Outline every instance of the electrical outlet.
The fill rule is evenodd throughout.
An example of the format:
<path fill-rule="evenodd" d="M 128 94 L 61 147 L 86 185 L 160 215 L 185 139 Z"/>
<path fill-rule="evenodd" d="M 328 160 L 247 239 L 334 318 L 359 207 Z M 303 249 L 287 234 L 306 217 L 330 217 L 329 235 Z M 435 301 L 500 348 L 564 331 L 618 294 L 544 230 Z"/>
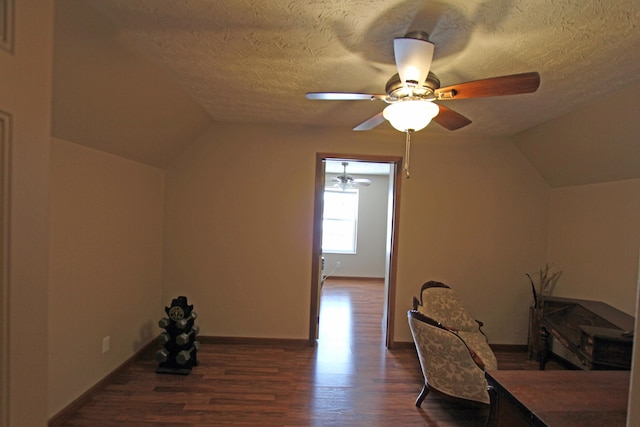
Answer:
<path fill-rule="evenodd" d="M 110 347 L 110 336 L 107 336 L 103 338 L 102 343 L 102 353 L 105 353 L 109 351 Z"/>
<path fill-rule="evenodd" d="M 341 262 L 339 261 L 336 263 L 337 269 L 340 269 L 341 267 Z"/>

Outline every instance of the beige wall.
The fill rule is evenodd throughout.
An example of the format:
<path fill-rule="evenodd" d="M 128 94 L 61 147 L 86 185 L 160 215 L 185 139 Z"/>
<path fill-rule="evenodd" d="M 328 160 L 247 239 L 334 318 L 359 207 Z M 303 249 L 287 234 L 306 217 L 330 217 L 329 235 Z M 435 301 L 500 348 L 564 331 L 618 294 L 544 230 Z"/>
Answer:
<path fill-rule="evenodd" d="M 423 282 L 430 279 L 443 281 L 455 289 L 473 316 L 485 323 L 484 329 L 493 344 L 522 344 L 526 343 L 527 311 L 530 300 L 525 274 L 545 261 L 548 220 L 549 188 L 529 163 L 511 143 L 503 140 L 462 138 L 458 141 L 435 141 L 431 144 L 418 145 L 411 153 L 412 171 L 410 180 L 403 183 L 401 207 L 396 332 L 396 341 L 411 341 L 406 322 L 406 307 Z"/>
<path fill-rule="evenodd" d="M 166 194 L 164 275 L 163 300 L 169 301 L 179 295 L 186 295 L 200 315 L 198 319 L 203 335 L 284 338 L 306 338 L 308 334 L 308 315 L 310 296 L 312 214 L 315 155 L 307 138 L 297 139 L 293 144 L 288 130 L 246 125 L 216 125 L 208 131 L 167 169 Z"/>
<path fill-rule="evenodd" d="M 49 320 L 49 337 L 51 344 L 49 355 L 49 416 L 55 414 L 121 364 L 160 332 L 156 322 L 162 317 L 161 293 L 164 172 L 159 169 L 59 139 L 52 139 L 51 172 Z M 110 336 L 110 350 L 102 354 L 102 339 Z"/>
<path fill-rule="evenodd" d="M 7 16 L 15 19 L 13 23 L 14 46 L 13 53 L 0 49 L 0 109 L 12 116 L 11 140 L 8 278 L 3 290 L 6 294 L 9 312 L 5 319 L 9 325 L 1 325 L 8 333 L 8 360 L 3 357 L 2 375 L 0 397 L 8 406 L 1 416 L 0 425 L 14 427 L 47 425 L 47 293 L 48 263 L 48 176 L 51 92 L 53 1 L 38 1 L 15 1 L 15 12 Z"/>
<path fill-rule="evenodd" d="M 603 301 L 635 317 L 640 236 L 640 180 L 625 180 L 612 182 L 554 189 L 552 195 L 548 259 L 562 274 L 553 294 L 559 296 Z M 579 365 L 578 360 L 560 344 L 554 343 L 553 351 Z"/>
<path fill-rule="evenodd" d="M 563 272 L 555 291 L 555 295 L 600 300 L 630 314 L 635 316 L 638 269 L 638 257 L 640 245 L 640 179 L 554 189 L 552 190 L 549 241 L 549 261 L 554 263 Z"/>
<path fill-rule="evenodd" d="M 306 128 L 219 124 L 209 130 L 167 169 L 164 300 L 186 294 L 202 315 L 198 318 L 204 335 L 306 339 L 308 335 L 315 152 L 403 155 L 404 137 L 398 132 L 360 134 L 345 130 L 323 130 Z M 411 179 L 402 182 L 395 340 L 411 341 L 405 317 L 413 296 L 425 280 L 440 279 L 454 286 L 467 302 L 472 313 L 487 323 L 486 329 L 493 343 L 525 343 L 529 296 L 524 274 L 545 261 L 549 188 L 509 140 L 431 137 L 418 134 L 413 138 Z"/>

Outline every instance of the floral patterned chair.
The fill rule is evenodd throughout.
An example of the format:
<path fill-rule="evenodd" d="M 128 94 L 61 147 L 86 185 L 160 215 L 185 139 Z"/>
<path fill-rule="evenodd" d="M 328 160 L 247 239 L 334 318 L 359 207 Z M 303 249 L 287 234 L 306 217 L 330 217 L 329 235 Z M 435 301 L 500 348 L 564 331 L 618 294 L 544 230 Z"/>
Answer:
<path fill-rule="evenodd" d="M 418 408 L 432 388 L 450 396 L 489 404 L 489 398 L 484 371 L 497 369 L 497 362 L 494 354 L 489 345 L 486 337 L 481 330 L 482 322 L 474 320 L 468 313 L 452 289 L 440 282 L 430 281 L 422 286 L 419 300 L 413 296 L 413 310 L 408 311 L 408 319 L 424 377 L 425 383 L 415 403 Z"/>

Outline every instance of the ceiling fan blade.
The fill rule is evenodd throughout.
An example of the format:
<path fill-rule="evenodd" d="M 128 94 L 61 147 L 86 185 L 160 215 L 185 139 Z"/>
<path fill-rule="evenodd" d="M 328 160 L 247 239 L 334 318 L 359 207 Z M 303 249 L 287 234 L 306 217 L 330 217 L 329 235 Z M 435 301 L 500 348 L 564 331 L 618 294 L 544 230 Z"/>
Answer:
<path fill-rule="evenodd" d="M 399 76 L 404 86 L 411 88 L 416 87 L 418 88 L 422 86 L 428 76 L 434 52 L 434 45 L 426 39 L 426 33 L 423 38 L 404 37 L 394 39 L 394 53 Z"/>
<path fill-rule="evenodd" d="M 353 179 L 352 184 L 358 186 L 369 186 L 371 183 L 372 182 L 368 179 Z"/>
<path fill-rule="evenodd" d="M 352 129 L 355 131 L 364 131 L 371 130 L 385 121 L 385 119 L 382 112 L 379 113 L 369 118 Z"/>
<path fill-rule="evenodd" d="M 307 99 L 316 100 L 384 100 L 388 98 L 388 95 L 384 94 L 347 93 L 337 92 L 309 92 L 305 95 Z"/>
<path fill-rule="evenodd" d="M 439 108 L 439 113 L 432 120 L 448 130 L 455 130 L 466 126 L 471 123 L 471 120 L 464 116 L 450 109 L 439 104 L 437 104 Z"/>
<path fill-rule="evenodd" d="M 503 76 L 485 79 L 467 82 L 441 88 L 434 91 L 438 100 L 453 99 L 461 99 L 521 94 L 534 92 L 538 89 L 540 82 L 540 78 L 539 73 L 535 72 L 526 73 Z"/>

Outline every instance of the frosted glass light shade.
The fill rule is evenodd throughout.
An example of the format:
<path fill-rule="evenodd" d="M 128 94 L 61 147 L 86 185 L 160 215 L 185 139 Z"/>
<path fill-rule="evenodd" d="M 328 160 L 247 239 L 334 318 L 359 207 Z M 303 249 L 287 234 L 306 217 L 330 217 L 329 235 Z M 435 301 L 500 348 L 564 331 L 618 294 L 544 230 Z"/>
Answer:
<path fill-rule="evenodd" d="M 437 105 L 430 101 L 422 99 L 413 99 L 411 100 L 399 101 L 388 106 L 383 110 L 383 117 L 388 120 L 394 128 L 402 132 L 410 131 L 418 131 L 427 126 L 434 117 L 438 114 L 439 110 Z"/>
<path fill-rule="evenodd" d="M 396 63 L 401 81 L 406 86 L 411 86 L 419 88 L 423 85 L 428 75 L 434 52 L 434 45 L 429 41 L 418 39 L 405 37 L 394 39 L 394 51 Z"/>

